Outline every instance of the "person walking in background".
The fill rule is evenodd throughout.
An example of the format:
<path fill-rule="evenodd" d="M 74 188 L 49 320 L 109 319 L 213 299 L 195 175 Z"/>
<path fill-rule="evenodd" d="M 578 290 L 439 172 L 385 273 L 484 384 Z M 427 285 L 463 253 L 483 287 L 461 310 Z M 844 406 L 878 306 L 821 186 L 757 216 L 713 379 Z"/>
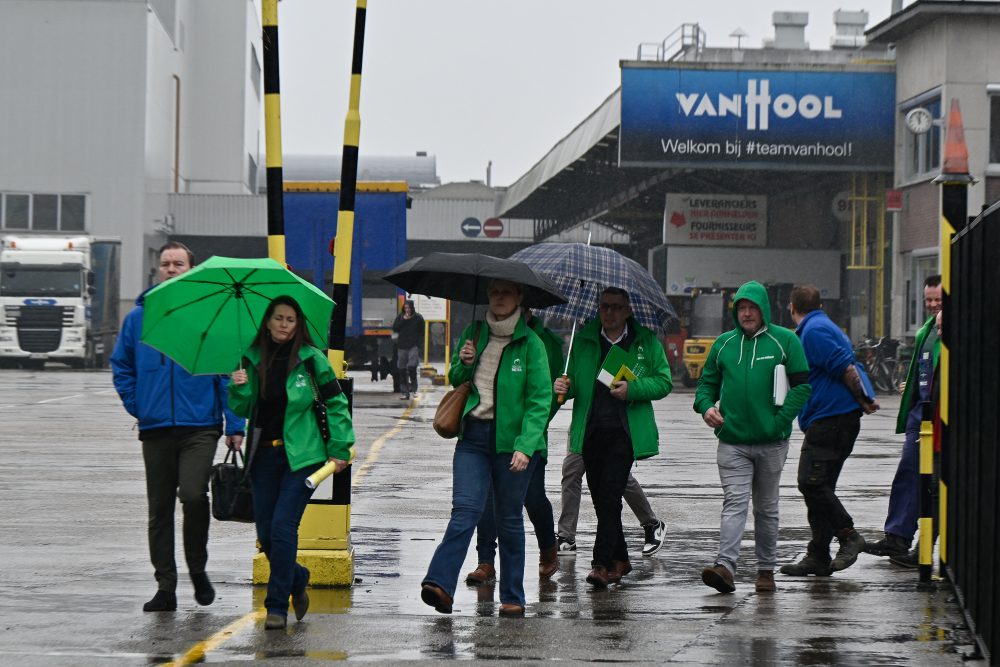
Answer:
<path fill-rule="evenodd" d="M 805 436 L 801 448 L 798 472 L 798 488 L 805 500 L 812 537 L 802 561 L 781 566 L 782 574 L 797 576 L 815 575 L 823 577 L 851 566 L 865 546 L 865 539 L 855 530 L 853 519 L 836 495 L 836 486 L 844 464 L 852 452 L 860 427 L 861 414 L 872 414 L 880 407 L 870 395 L 856 363 L 852 346 L 848 338 L 823 311 L 819 290 L 814 285 L 802 285 L 792 289 L 789 310 L 808 362 L 811 394 L 799 414 L 799 425 Z M 830 544 L 835 536 L 840 545 L 835 558 L 830 558 Z"/>
<path fill-rule="evenodd" d="M 451 613 L 458 577 L 475 528 L 481 517 L 491 488 L 500 556 L 500 616 L 523 616 L 526 603 L 523 585 L 525 549 L 522 509 L 533 470 L 546 452 L 545 432 L 552 403 L 551 382 L 545 345 L 521 318 L 522 286 L 505 280 L 492 280 L 488 286 L 489 306 L 485 321 L 475 321 L 463 331 L 449 370 L 449 382 L 456 387 L 471 380 L 471 392 L 467 400 L 453 462 L 452 516 L 421 583 L 421 599 L 440 613 Z"/>
<path fill-rule="evenodd" d="M 534 530 L 539 550 L 539 577 L 548 579 L 555 573 L 559 565 L 552 506 L 545 492 L 545 470 L 547 455 L 547 448 L 532 471 L 525 498 L 524 506 Z M 480 585 L 495 579 L 496 527 L 493 511 L 493 502 L 491 489 L 476 529 L 478 562 L 476 569 L 466 575 L 466 584 Z M 545 346 L 551 382 L 562 373 L 562 339 L 545 327 L 540 319 L 534 316 L 529 308 L 523 308 L 522 316 L 530 329 L 536 333 Z M 558 404 L 553 401 L 549 417 L 550 422 L 558 408 Z M 548 435 L 546 430 L 545 437 L 547 444 Z"/>
<path fill-rule="evenodd" d="M 575 554 L 577 549 L 576 536 L 585 466 L 581 455 L 568 450 L 562 463 L 561 508 L 558 524 L 558 548 L 560 554 Z M 631 472 L 628 477 L 623 495 L 623 499 L 635 515 L 644 532 L 644 543 L 641 552 L 643 556 L 651 557 L 661 550 L 666 538 L 665 523 L 656 516 L 643 489 Z"/>
<path fill-rule="evenodd" d="M 757 592 L 775 591 L 773 572 L 777 563 L 778 509 L 780 477 L 786 458 L 793 419 L 810 397 L 809 368 L 801 343 L 793 331 L 772 324 L 767 290 L 755 280 L 740 286 L 734 297 L 732 314 L 736 327 L 718 337 L 710 349 L 695 396 L 694 408 L 719 437 L 717 460 L 724 497 L 720 526 L 720 547 L 714 565 L 701 571 L 703 583 L 723 593 L 733 592 L 740 544 L 745 527 L 749 503 L 752 495 L 758 576 L 755 585 Z M 784 383 L 786 376 L 788 389 L 786 396 L 775 395 L 775 382 Z"/>
<path fill-rule="evenodd" d="M 622 500 L 630 470 L 635 460 L 651 457 L 658 453 L 658 432 L 651 403 L 668 395 L 672 388 L 672 378 L 663 348 L 652 331 L 638 324 L 632 313 L 628 292 L 617 288 L 607 288 L 601 294 L 598 309 L 598 318 L 591 320 L 579 331 L 569 356 L 568 378 L 559 377 L 553 384 L 554 391 L 574 400 L 570 430 L 570 451 L 582 455 L 589 487 L 597 516 L 597 529 L 593 551 L 592 569 L 586 579 L 597 589 L 619 581 L 632 570 L 621 521 Z M 615 345 L 630 354 L 645 367 L 646 373 L 632 381 L 620 380 L 608 387 L 597 379 L 604 361 Z"/>
<path fill-rule="evenodd" d="M 420 362 L 420 352 L 424 345 L 425 327 L 425 322 L 423 317 L 415 311 L 413 301 L 408 299 L 404 301 L 402 311 L 397 315 L 392 328 L 394 333 L 398 335 L 396 342 L 398 352 L 397 365 L 400 376 L 401 399 L 407 401 L 410 397 L 411 393 L 415 394 L 417 389 L 417 368 Z"/>
<path fill-rule="evenodd" d="M 208 557 L 207 548 L 210 514 L 208 483 L 218 443 L 224 427 L 228 446 L 240 448 L 244 434 L 244 420 L 224 408 L 228 378 L 224 376 L 193 376 L 166 356 L 140 341 L 146 290 L 136 301 L 136 307 L 126 316 L 110 360 L 115 388 L 127 412 L 137 420 L 146 474 L 149 549 L 158 589 L 154 597 L 144 604 L 143 611 L 173 611 L 177 609 L 174 516 L 176 500 L 180 500 L 183 511 L 183 538 L 185 557 L 198 604 L 209 605 L 214 601 L 215 592 L 205 571 Z M 194 254 L 181 243 L 171 242 L 160 248 L 158 274 L 161 283 L 191 269 L 194 264 Z"/>
<path fill-rule="evenodd" d="M 937 367 L 940 349 L 940 339 L 936 325 L 936 317 L 942 306 L 941 275 L 931 275 L 925 279 L 923 290 L 927 319 L 917 332 L 905 382 L 900 389 L 903 393 L 896 424 L 896 434 L 905 434 L 900 458 L 890 492 L 888 512 L 884 525 L 885 538 L 867 545 L 866 553 L 898 559 L 906 559 L 918 525 L 920 477 L 919 468 L 919 440 L 920 424 L 924 416 L 924 405 L 932 400 L 932 380 Z"/>
<path fill-rule="evenodd" d="M 295 299 L 280 295 L 272 301 L 266 310 L 256 336 L 244 359 L 245 367 L 232 373 L 229 388 L 229 404 L 234 411 L 249 418 L 253 434 L 249 463 L 257 537 L 271 567 L 265 602 L 266 611 L 265 629 L 286 628 L 290 595 L 296 619 L 301 620 L 309 608 L 307 589 L 310 572 L 296 562 L 299 524 L 313 490 L 306 486 L 305 479 L 327 462 L 333 462 L 338 473 L 347 466 L 355 439 L 347 402 L 325 354 L 314 346 L 301 308 Z M 324 439 L 313 405 L 317 393 L 325 404 L 329 439 Z"/>

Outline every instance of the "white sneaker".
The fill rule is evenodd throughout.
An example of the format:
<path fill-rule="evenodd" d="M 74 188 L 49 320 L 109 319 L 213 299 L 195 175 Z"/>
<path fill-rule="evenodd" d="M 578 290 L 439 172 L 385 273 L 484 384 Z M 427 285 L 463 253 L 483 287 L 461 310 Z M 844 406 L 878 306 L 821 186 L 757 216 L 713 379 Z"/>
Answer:
<path fill-rule="evenodd" d="M 575 541 L 559 536 L 558 539 L 558 552 L 561 554 L 570 554 L 576 552 L 576 546 Z"/>
<path fill-rule="evenodd" d="M 647 526 L 643 526 L 645 533 L 645 543 L 642 552 L 642 556 L 651 556 L 657 553 L 661 549 L 666 538 L 665 523 L 659 519 L 656 525 Z"/>

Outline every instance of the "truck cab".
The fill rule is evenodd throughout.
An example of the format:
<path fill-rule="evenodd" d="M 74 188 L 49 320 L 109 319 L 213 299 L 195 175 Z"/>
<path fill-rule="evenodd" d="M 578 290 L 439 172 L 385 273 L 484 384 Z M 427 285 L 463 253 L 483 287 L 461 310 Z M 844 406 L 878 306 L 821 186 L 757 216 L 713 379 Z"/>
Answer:
<path fill-rule="evenodd" d="M 99 241 L 85 237 L 25 236 L 0 236 L 0 364 L 39 368 L 47 361 L 58 361 L 77 367 L 102 365 L 113 344 L 117 330 L 118 276 L 117 268 L 119 241 Z"/>

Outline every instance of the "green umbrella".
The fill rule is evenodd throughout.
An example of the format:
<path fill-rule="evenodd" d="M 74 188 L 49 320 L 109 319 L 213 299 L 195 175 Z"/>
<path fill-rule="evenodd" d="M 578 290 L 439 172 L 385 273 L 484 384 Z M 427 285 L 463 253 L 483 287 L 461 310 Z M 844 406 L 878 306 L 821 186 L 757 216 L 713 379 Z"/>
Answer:
<path fill-rule="evenodd" d="M 259 328 L 266 308 L 274 297 L 285 295 L 294 298 L 302 308 L 313 342 L 322 349 L 327 346 L 329 324 L 334 302 L 318 288 L 300 278 L 273 259 L 242 259 L 214 256 L 193 269 L 161 284 L 145 295 L 141 340 L 168 356 L 192 374 L 228 374 L 237 368 L 245 351 L 251 344 Z"/>

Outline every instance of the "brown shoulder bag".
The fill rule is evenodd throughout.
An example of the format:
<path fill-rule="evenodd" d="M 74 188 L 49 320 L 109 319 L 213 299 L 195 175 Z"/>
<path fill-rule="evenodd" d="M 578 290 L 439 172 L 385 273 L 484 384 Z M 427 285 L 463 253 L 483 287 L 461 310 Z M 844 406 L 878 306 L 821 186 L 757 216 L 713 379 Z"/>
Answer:
<path fill-rule="evenodd" d="M 442 437 L 448 439 L 456 437 L 461 429 L 461 422 L 467 400 L 471 393 L 471 381 L 466 381 L 446 393 L 438 405 L 433 422 L 433 429 Z M 478 338 L 480 326 L 477 321 L 474 338 Z"/>

